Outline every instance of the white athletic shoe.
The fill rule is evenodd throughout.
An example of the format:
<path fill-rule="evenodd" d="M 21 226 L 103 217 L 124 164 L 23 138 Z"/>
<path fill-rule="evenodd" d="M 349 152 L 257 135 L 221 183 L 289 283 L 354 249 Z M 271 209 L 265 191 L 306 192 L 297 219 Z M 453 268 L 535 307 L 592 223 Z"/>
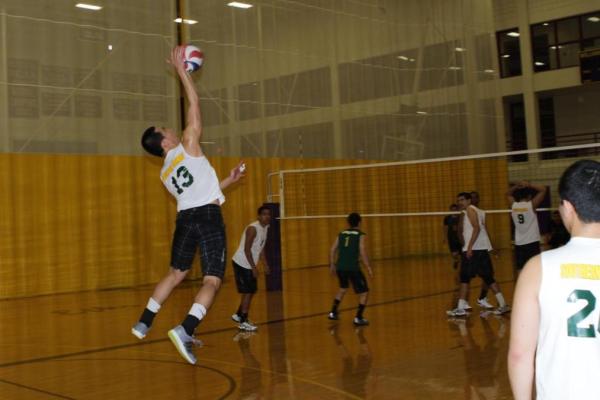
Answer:
<path fill-rule="evenodd" d="M 473 308 L 468 304 L 466 304 L 464 308 L 465 311 L 471 311 Z"/>
<path fill-rule="evenodd" d="M 240 330 L 252 332 L 257 330 L 257 326 L 250 322 L 250 321 L 246 321 L 239 324 L 239 328 Z"/>
<path fill-rule="evenodd" d="M 468 315 L 467 311 L 464 309 L 458 308 L 454 308 L 456 309 L 446 311 L 447 315 L 453 317 L 463 317 Z"/>
<path fill-rule="evenodd" d="M 231 318 L 234 322 L 239 323 L 241 322 L 241 317 L 236 313 L 234 313 L 231 317 Z"/>
<path fill-rule="evenodd" d="M 142 322 L 137 322 L 132 328 L 131 333 L 135 336 L 140 340 L 145 338 L 150 328 L 147 326 Z"/>
<path fill-rule="evenodd" d="M 494 309 L 494 306 L 488 302 L 487 298 L 482 298 L 484 299 L 479 299 L 478 298 L 477 303 L 481 308 L 489 310 Z"/>
<path fill-rule="evenodd" d="M 180 354 L 187 362 L 191 364 L 195 364 L 197 360 L 193 353 L 192 348 L 194 344 L 194 339 L 185 332 L 184 328 L 180 325 L 179 325 L 169 331 L 168 335 L 170 339 Z"/>

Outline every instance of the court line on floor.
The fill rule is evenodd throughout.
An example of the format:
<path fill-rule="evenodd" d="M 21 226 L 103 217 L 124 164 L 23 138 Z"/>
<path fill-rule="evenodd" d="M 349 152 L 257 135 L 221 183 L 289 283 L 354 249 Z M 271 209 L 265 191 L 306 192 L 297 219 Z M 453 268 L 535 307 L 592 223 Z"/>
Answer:
<path fill-rule="evenodd" d="M 76 358 L 67 360 L 63 359 L 54 361 L 61 362 L 67 362 L 86 361 L 90 362 L 107 361 L 124 361 L 147 362 L 155 363 L 174 364 L 179 366 L 188 367 L 190 366 L 187 362 L 181 361 L 160 360 L 139 358 L 89 358 L 91 359 L 83 358 Z M 235 380 L 230 374 L 218 369 L 203 365 L 196 365 L 191 366 L 195 368 L 199 368 L 214 372 L 215 373 L 224 377 L 228 381 L 229 385 L 227 392 L 216 399 L 217 400 L 226 399 L 234 392 L 237 387 L 237 384 Z"/>
<path fill-rule="evenodd" d="M 15 386 L 20 388 L 29 390 L 35 392 L 45 394 L 56 398 L 68 400 L 77 400 L 77 399 L 70 397 L 62 395 L 48 391 L 21 384 L 3 379 L 0 379 L 0 383 L 3 383 Z"/>
<path fill-rule="evenodd" d="M 139 342 L 129 343 L 92 349 L 75 352 L 53 355 L 4 363 L 0 363 L 0 369 L 27 364 L 37 363 L 65 358 L 73 357 L 130 348 L 134 347 L 150 345 L 159 343 L 168 342 L 170 338 L 160 338 L 162 339 L 146 340 Z M 455 289 L 451 289 L 443 291 L 421 295 L 403 297 L 396 299 L 372 303 L 367 306 L 371 308 L 409 301 L 422 299 L 455 293 Z M 319 312 L 291 317 L 283 318 L 256 323 L 256 325 L 261 326 L 285 322 L 288 322 L 317 317 L 322 317 L 327 314 L 327 310 Z M 230 331 L 236 328 L 232 327 L 227 327 L 200 332 L 204 336 Z M 340 311 L 346 311 L 356 309 L 354 307 L 341 308 Z M 502 284 L 512 282 L 512 280 L 498 282 Z M 472 287 L 477 289 L 477 286 Z"/>

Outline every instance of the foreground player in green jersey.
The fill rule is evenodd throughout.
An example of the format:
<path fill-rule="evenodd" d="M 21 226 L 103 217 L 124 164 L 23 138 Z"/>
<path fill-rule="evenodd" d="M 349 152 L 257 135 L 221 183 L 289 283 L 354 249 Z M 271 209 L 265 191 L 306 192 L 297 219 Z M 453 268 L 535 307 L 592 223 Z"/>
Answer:
<path fill-rule="evenodd" d="M 352 213 L 347 217 L 347 221 L 350 228 L 340 232 L 332 246 L 330 252 L 330 268 L 332 275 L 337 273 L 340 288 L 336 296 L 331 310 L 328 316 L 329 320 L 338 320 L 338 307 L 347 291 L 351 281 L 355 293 L 359 296 L 359 304 L 356 315 L 353 321 L 354 325 L 367 325 L 370 323 L 362 316 L 367 303 L 369 290 L 366 279 L 360 268 L 359 257 L 366 267 L 370 278 L 373 274 L 366 251 L 366 242 L 365 233 L 359 230 L 361 220 L 361 216 L 356 213 Z M 338 254 L 337 264 L 335 260 L 336 251 Z"/>

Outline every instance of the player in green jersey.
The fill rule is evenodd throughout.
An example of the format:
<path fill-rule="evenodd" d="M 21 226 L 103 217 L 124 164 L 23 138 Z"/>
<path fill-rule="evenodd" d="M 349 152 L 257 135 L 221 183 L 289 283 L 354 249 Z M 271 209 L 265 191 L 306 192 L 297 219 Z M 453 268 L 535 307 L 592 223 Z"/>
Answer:
<path fill-rule="evenodd" d="M 361 270 L 359 261 L 361 258 L 371 278 L 373 274 L 366 251 L 366 242 L 365 233 L 359 230 L 361 219 L 359 213 L 352 213 L 347 217 L 347 221 L 350 228 L 340 232 L 332 246 L 330 252 L 330 269 L 332 274 L 337 274 L 339 281 L 339 290 L 335 297 L 333 305 L 328 317 L 330 320 L 338 320 L 338 307 L 347 291 L 351 281 L 355 293 L 359 296 L 359 304 L 356 315 L 353 321 L 354 325 L 368 325 L 369 321 L 363 318 L 363 313 L 367 303 L 369 290 L 366 279 Z M 335 260 L 336 251 L 338 254 L 337 264 Z"/>

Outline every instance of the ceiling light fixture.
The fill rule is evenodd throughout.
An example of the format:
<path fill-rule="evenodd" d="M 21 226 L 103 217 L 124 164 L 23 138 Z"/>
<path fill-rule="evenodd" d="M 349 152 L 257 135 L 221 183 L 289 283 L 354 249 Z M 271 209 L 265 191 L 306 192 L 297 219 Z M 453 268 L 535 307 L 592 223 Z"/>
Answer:
<path fill-rule="evenodd" d="M 177 18 L 173 21 L 177 23 L 182 23 L 192 25 L 198 23 L 198 22 L 199 21 L 188 19 Z"/>
<path fill-rule="evenodd" d="M 91 4 L 80 3 L 76 3 L 75 7 L 88 10 L 97 11 L 101 10 L 104 7 L 100 6 Z"/>
<path fill-rule="evenodd" d="M 246 9 L 253 7 L 253 5 L 245 3 L 235 1 L 227 4 L 228 6 L 237 8 Z"/>

